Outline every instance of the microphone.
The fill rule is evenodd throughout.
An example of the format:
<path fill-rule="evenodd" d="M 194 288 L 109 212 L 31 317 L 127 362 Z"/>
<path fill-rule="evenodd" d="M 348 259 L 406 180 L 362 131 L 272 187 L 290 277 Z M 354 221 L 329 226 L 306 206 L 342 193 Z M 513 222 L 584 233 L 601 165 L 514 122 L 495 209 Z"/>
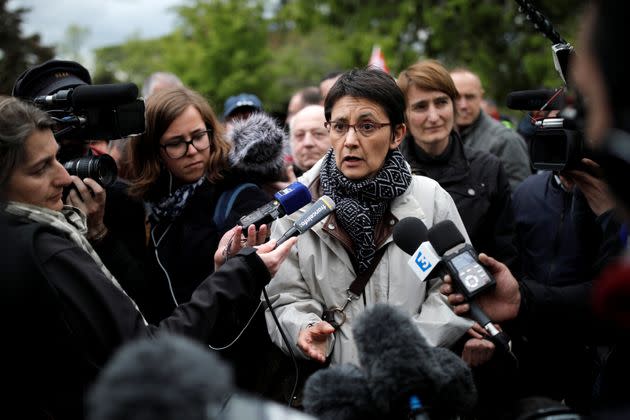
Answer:
<path fill-rule="evenodd" d="M 305 383 L 303 394 L 303 403 L 305 412 L 313 415 L 322 420 L 373 420 L 385 418 L 386 414 L 379 411 L 373 401 L 367 379 L 363 370 L 353 364 L 339 364 L 326 369 L 319 370 L 310 376 Z"/>
<path fill-rule="evenodd" d="M 434 268 L 439 265 L 443 266 L 451 277 L 457 290 L 464 294 L 469 302 L 471 318 L 478 322 L 490 335 L 496 346 L 509 353 L 509 337 L 503 332 L 498 330 L 490 319 L 473 300 L 475 296 L 496 285 L 496 281 L 484 267 L 478 261 L 477 254 L 473 247 L 466 243 L 464 238 L 452 221 L 447 220 L 437 223 L 429 231 L 421 220 L 413 217 L 403 219 L 395 226 L 393 234 L 394 242 L 404 251 L 412 256 L 408 262 L 412 270 L 422 281 L 427 278 Z"/>
<path fill-rule="evenodd" d="M 507 97 L 506 104 L 509 109 L 528 111 L 541 110 L 545 104 L 558 92 L 548 89 L 542 89 L 538 90 L 533 90 L 515 91 L 508 94 Z M 546 106 L 544 110 L 559 110 L 563 108 L 565 98 L 563 93 L 558 95 L 555 99 Z"/>
<path fill-rule="evenodd" d="M 476 404 L 477 394 L 471 371 L 462 359 L 448 349 L 430 346 L 414 324 L 409 316 L 393 306 L 385 304 L 376 304 L 367 310 L 357 318 L 352 328 L 361 366 L 364 370 L 373 403 L 388 418 L 407 418 L 408 413 L 414 413 L 417 419 L 426 416 L 418 406 L 416 401 L 421 401 L 431 415 L 435 415 L 439 418 L 446 418 L 450 415 L 464 414 L 472 410 Z"/>
<path fill-rule="evenodd" d="M 307 204 L 311 202 L 312 198 L 310 192 L 306 186 L 299 182 L 294 182 L 282 190 L 274 194 L 274 199 L 270 202 L 262 206 L 250 213 L 240 218 L 238 224 L 243 226 L 243 234 L 247 235 L 247 228 L 254 223 L 257 229 L 263 224 L 268 224 L 281 217 L 293 213 Z"/>
<path fill-rule="evenodd" d="M 335 210 L 335 202 L 328 196 L 325 195 L 321 197 L 306 210 L 304 214 L 294 222 L 293 226 L 282 235 L 277 241 L 277 246 L 281 244 L 293 236 L 297 236 L 307 231 Z"/>
<path fill-rule="evenodd" d="M 39 105 L 48 106 L 52 105 L 65 107 L 70 105 L 74 108 L 79 109 L 94 107 L 104 107 L 125 104 L 135 101 L 138 95 L 138 87 L 133 83 L 123 83 L 119 84 L 87 85 L 80 85 L 74 88 L 65 90 L 61 90 L 51 95 L 39 96 L 34 99 L 35 104 Z"/>

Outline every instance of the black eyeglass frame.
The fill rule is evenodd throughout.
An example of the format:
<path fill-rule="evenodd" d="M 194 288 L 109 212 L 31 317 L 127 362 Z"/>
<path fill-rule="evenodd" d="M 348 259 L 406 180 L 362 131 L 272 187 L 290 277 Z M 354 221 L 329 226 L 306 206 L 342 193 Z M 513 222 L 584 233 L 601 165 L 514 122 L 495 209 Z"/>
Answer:
<path fill-rule="evenodd" d="M 160 144 L 160 147 L 163 148 L 167 156 L 172 159 L 180 159 L 184 157 L 188 152 L 190 146 L 194 147 L 198 151 L 202 151 L 208 149 L 211 145 L 211 138 L 213 131 L 212 127 L 208 129 L 199 131 L 192 134 L 189 141 L 182 138 L 178 141 L 165 144 Z M 183 153 L 179 156 L 175 157 L 169 153 L 168 146 L 178 146 L 181 144 L 185 144 L 186 146 Z M 195 146 L 194 141 L 202 139 L 204 135 L 208 137 L 208 143 L 207 147 L 199 148 Z"/>

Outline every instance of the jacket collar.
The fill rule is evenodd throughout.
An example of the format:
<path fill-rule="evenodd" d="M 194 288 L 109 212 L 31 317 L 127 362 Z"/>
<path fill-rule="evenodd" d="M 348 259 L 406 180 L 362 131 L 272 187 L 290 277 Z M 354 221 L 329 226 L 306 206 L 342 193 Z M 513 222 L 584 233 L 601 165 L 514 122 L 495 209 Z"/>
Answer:
<path fill-rule="evenodd" d="M 421 149 L 415 142 L 412 136 L 408 135 L 403 142 L 403 153 L 410 164 L 414 174 L 426 176 L 435 180 L 444 185 L 459 182 L 469 176 L 470 168 L 463 143 L 460 136 L 456 131 L 452 131 L 449 138 L 449 145 L 441 155 L 435 157 L 428 154 Z"/>

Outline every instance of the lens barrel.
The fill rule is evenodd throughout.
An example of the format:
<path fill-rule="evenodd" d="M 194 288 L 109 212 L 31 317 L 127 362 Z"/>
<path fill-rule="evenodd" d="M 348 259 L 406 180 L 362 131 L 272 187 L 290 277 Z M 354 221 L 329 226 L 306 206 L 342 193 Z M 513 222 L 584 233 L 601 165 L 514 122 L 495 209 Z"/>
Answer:
<path fill-rule="evenodd" d="M 117 178 L 117 166 L 115 161 L 110 155 L 104 154 L 106 155 L 94 156 L 89 156 L 71 160 L 65 163 L 64 166 L 70 175 L 74 175 L 82 179 L 86 178 L 90 178 L 95 180 L 103 187 L 109 186 L 114 183 Z"/>

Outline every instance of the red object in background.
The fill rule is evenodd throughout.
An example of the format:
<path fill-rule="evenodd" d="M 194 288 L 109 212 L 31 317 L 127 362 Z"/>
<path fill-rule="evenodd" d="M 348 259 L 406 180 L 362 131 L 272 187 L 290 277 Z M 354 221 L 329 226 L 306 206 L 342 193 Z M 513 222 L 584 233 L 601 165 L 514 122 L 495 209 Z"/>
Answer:
<path fill-rule="evenodd" d="M 623 258 L 610 264 L 604 269 L 599 277 L 593 284 L 592 300 L 593 310 L 595 314 L 603 320 L 610 321 L 623 328 L 630 328 L 630 259 Z"/>
<path fill-rule="evenodd" d="M 368 63 L 368 67 L 374 67 L 382 70 L 387 73 L 391 73 L 390 72 L 386 64 L 384 55 L 379 46 L 374 46 Z"/>

